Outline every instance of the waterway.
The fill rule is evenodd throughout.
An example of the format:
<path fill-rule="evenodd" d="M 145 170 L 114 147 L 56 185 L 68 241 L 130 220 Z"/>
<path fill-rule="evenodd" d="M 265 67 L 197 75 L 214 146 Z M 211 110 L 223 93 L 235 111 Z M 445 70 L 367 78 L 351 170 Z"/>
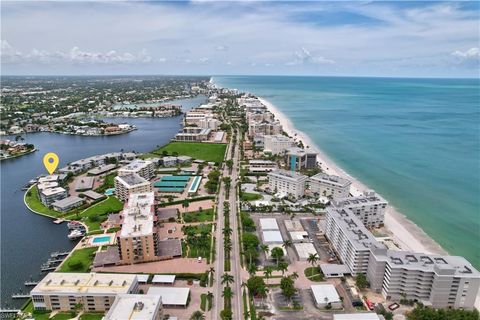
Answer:
<path fill-rule="evenodd" d="M 167 143 L 180 129 L 182 116 L 170 118 L 132 118 L 124 119 L 120 118 L 108 119 L 113 122 L 125 122 L 136 125 L 138 130 L 122 135 L 98 137 L 79 136 L 50 133 L 37 133 L 25 135 L 25 142 L 34 144 L 39 151 L 14 159 L 2 161 L 0 165 L 1 195 L 0 212 L 1 268 L 0 272 L 1 278 L 0 284 L 1 298 L 0 304 L 2 308 L 9 308 L 20 307 L 24 301 L 10 299 L 12 294 L 21 292 L 26 293 L 30 288 L 24 287 L 24 281 L 32 279 L 37 280 L 41 279 L 45 274 L 40 273 L 40 265 L 48 260 L 50 252 L 69 250 L 76 244 L 67 239 L 67 231 L 66 224 L 58 225 L 53 224 L 51 219 L 34 214 L 25 207 L 23 201 L 24 191 L 20 190 L 30 179 L 46 173 L 42 163 L 43 155 L 48 152 L 54 152 L 58 154 L 60 159 L 59 168 L 71 162 L 89 156 L 122 150 L 126 151 L 146 152 Z M 181 104 L 186 111 L 205 102 L 206 96 L 199 96 L 194 98 L 172 101 L 172 103 Z"/>

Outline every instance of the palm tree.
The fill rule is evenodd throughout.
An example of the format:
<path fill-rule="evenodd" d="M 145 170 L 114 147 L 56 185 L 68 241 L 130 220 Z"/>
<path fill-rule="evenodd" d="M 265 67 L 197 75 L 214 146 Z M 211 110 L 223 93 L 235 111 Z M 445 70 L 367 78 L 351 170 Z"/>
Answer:
<path fill-rule="evenodd" d="M 230 236 L 231 236 L 231 235 L 233 231 L 230 227 L 226 227 L 222 229 L 222 232 L 225 237 Z"/>
<path fill-rule="evenodd" d="M 260 244 L 260 249 L 266 254 L 264 255 L 268 255 L 269 251 L 270 251 L 268 245 L 264 244 L 262 244 L 261 246 Z"/>
<path fill-rule="evenodd" d="M 204 320 L 206 319 L 204 314 L 200 311 L 196 311 L 191 315 L 190 320 Z"/>
<path fill-rule="evenodd" d="M 294 272 L 289 276 L 294 280 L 295 280 L 299 278 L 299 276 L 298 272 L 294 271 L 296 272 Z"/>
<path fill-rule="evenodd" d="M 221 284 L 226 284 L 228 286 L 232 283 L 234 282 L 234 277 L 231 275 L 227 273 L 225 273 L 222 275 L 222 279 Z"/>
<path fill-rule="evenodd" d="M 210 310 L 212 306 L 213 298 L 214 296 L 212 292 L 208 291 L 207 294 L 207 298 L 208 306 L 207 310 Z"/>
<path fill-rule="evenodd" d="M 225 287 L 222 293 L 222 297 L 223 297 L 228 300 L 232 298 L 233 294 L 233 293 L 232 289 L 228 286 L 226 287 Z"/>
<path fill-rule="evenodd" d="M 255 263 L 250 263 L 247 268 L 250 275 L 252 276 L 257 272 L 258 268 Z"/>
<path fill-rule="evenodd" d="M 280 262 L 277 267 L 282 273 L 283 276 L 284 274 L 288 269 L 288 263 L 284 262 Z"/>
<path fill-rule="evenodd" d="M 294 243 L 290 240 L 285 240 L 283 243 L 283 248 L 287 249 L 287 247 L 291 247 L 293 244 Z"/>
<path fill-rule="evenodd" d="M 316 254 L 318 253 L 313 253 L 315 254 L 310 254 L 308 258 L 307 257 L 307 261 L 311 264 L 312 264 L 312 272 L 311 276 L 313 276 L 314 271 L 314 267 L 317 262 L 319 259 L 318 255 Z"/>
<path fill-rule="evenodd" d="M 268 280 L 272 275 L 273 269 L 270 267 L 265 267 L 264 270 L 264 276 L 267 280 L 267 286 L 268 284 Z"/>

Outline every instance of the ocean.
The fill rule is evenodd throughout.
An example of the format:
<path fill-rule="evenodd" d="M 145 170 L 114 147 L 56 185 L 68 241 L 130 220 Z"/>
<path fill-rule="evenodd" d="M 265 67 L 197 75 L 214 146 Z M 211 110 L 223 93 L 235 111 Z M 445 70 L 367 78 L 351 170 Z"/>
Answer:
<path fill-rule="evenodd" d="M 297 129 L 306 133 L 323 152 L 347 172 L 382 195 L 400 212 L 420 227 L 450 254 L 465 256 L 476 268 L 480 266 L 480 79 L 435 79 L 336 77 L 250 76 L 215 76 L 212 81 L 217 85 L 250 92 L 271 102 L 289 119 Z"/>

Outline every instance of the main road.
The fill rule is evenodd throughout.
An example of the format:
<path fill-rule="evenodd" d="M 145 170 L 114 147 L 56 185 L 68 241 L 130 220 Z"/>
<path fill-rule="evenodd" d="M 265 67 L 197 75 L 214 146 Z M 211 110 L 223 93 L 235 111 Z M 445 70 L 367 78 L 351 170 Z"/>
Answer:
<path fill-rule="evenodd" d="M 214 303 L 212 315 L 212 319 L 220 319 L 220 313 L 223 308 L 222 292 L 224 287 L 221 283 L 224 272 L 224 263 L 225 263 L 223 246 L 224 240 L 223 232 L 224 222 L 224 201 L 228 201 L 230 210 L 230 227 L 232 230 L 232 249 L 230 257 L 231 274 L 233 275 L 234 281 L 232 288 L 233 293 L 232 304 L 233 319 L 244 319 L 243 315 L 242 296 L 242 283 L 240 259 L 240 244 L 238 231 L 237 214 L 237 188 L 239 157 L 239 146 L 240 142 L 239 135 L 235 133 L 236 139 L 235 144 L 232 137 L 228 147 L 225 160 L 232 160 L 233 164 L 231 172 L 224 163 L 222 173 L 222 177 L 231 177 L 231 183 L 228 200 L 227 200 L 223 182 L 222 181 L 217 201 L 217 211 L 216 246 L 215 278 L 214 289 Z"/>

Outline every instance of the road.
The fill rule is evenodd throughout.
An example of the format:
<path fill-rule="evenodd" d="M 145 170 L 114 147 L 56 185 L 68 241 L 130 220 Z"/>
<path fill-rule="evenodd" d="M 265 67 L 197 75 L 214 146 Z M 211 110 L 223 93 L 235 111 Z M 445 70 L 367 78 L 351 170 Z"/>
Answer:
<path fill-rule="evenodd" d="M 230 209 L 230 226 L 233 231 L 231 236 L 232 240 L 231 263 L 230 261 L 231 269 L 229 273 L 233 275 L 234 279 L 232 286 L 232 290 L 234 293 L 232 300 L 232 305 L 233 319 L 243 319 L 242 293 L 241 288 L 242 281 L 241 277 L 240 254 L 240 248 L 237 219 L 236 215 L 237 211 L 236 201 L 237 193 L 236 187 L 238 174 L 239 156 L 239 145 L 240 141 L 237 134 L 237 142 L 234 146 L 231 141 L 227 149 L 227 154 L 225 160 L 233 160 L 233 167 L 231 173 L 224 164 L 222 171 L 222 177 L 231 177 L 231 185 L 228 199 L 226 199 L 224 184 L 222 183 L 218 196 L 217 205 L 217 210 L 218 216 L 216 234 L 216 251 L 214 293 L 214 303 L 212 315 L 212 319 L 220 319 L 220 313 L 223 309 L 223 301 L 222 294 L 224 286 L 221 283 L 222 276 L 224 273 L 224 251 L 223 247 L 224 239 L 222 231 L 224 226 L 223 205 L 224 201 L 228 200 Z M 234 148 L 234 154 L 232 158 L 232 148 Z"/>

